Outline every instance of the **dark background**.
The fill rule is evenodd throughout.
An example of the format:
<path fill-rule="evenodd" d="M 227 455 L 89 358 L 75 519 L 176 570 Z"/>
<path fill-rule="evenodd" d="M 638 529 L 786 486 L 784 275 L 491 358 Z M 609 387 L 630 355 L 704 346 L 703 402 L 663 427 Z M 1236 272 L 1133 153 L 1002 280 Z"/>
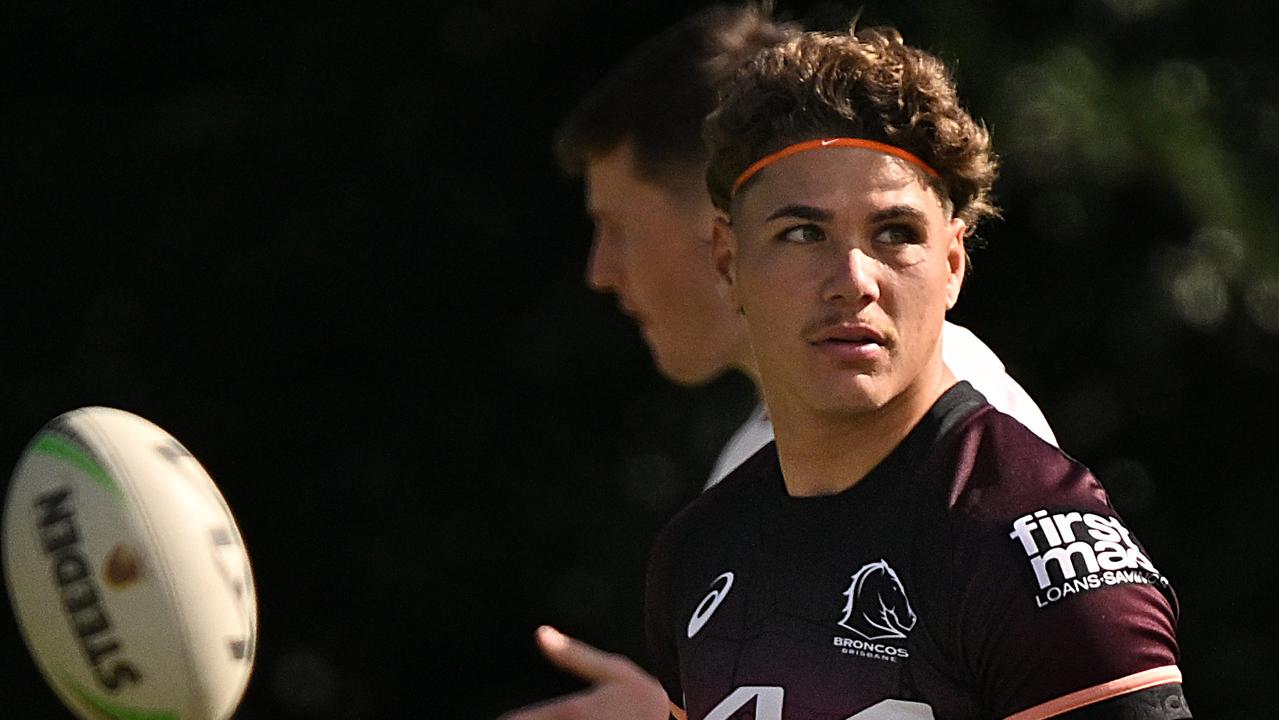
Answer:
<path fill-rule="evenodd" d="M 0 461 L 13 462 L 39 426 L 64 410 L 97 403 L 125 408 L 153 420 L 185 442 L 218 481 L 240 522 L 258 578 L 262 638 L 255 674 L 237 719 L 478 718 L 577 686 L 536 657 L 530 634 L 543 621 L 642 659 L 641 577 L 652 535 L 698 489 L 720 444 L 753 402 L 741 377 L 691 391 L 663 383 L 629 322 L 580 283 L 589 232 L 578 183 L 557 176 L 548 137 L 575 99 L 640 41 L 699 5 L 695 3 L 559 0 L 442 5 L 417 2 L 322 4 L 116 3 L 27 0 L 4 11 L 0 160 Z M 955 318 L 983 336 L 1044 408 L 1064 447 L 1095 469 L 1182 599 L 1182 667 L 1191 704 L 1202 718 L 1272 718 L 1275 674 L 1275 402 L 1279 397 L 1279 231 L 1273 195 L 1279 158 L 1279 71 L 1266 4 L 1229 0 L 918 0 L 864 3 L 863 24 L 896 23 L 909 40 L 951 60 L 971 109 L 989 122 L 1006 166 L 998 188 L 1006 219 L 990 225 Z M 0 618 L 0 693 L 7 717 L 64 718 L 4 611 Z M 824 27 L 847 21 L 847 5 L 781 2 L 782 14 Z"/>

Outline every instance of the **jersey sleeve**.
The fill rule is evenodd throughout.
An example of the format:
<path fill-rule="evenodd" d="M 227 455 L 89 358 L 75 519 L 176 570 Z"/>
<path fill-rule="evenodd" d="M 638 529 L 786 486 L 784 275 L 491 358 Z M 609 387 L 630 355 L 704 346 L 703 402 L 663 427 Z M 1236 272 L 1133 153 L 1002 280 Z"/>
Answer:
<path fill-rule="evenodd" d="M 1051 717 L 1155 688 L 1178 686 L 1181 680 L 1175 634 L 1177 607 L 1171 587 L 1115 512 L 1099 483 L 1086 468 L 1034 437 L 1007 417 L 990 411 L 983 431 L 971 434 L 961 455 L 965 482 L 956 483 L 950 497 L 954 587 L 952 596 L 957 651 L 993 716 L 1029 720 Z M 1189 713 L 1163 712 L 1139 717 L 1166 719 L 1189 717 Z"/>

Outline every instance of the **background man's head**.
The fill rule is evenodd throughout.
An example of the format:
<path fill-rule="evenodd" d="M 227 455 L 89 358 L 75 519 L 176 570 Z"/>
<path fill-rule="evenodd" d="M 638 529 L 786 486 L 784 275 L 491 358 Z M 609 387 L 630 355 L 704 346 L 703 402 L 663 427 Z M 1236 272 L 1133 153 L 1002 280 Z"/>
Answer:
<path fill-rule="evenodd" d="M 586 178 L 586 205 L 596 226 L 586 280 L 596 290 L 615 293 L 623 310 L 637 321 L 661 372 L 678 383 L 699 384 L 710 380 L 732 366 L 749 371 L 750 356 L 741 319 L 719 293 L 708 249 L 715 212 L 705 188 L 706 151 L 702 135 L 703 119 L 716 103 L 716 89 L 744 60 L 792 35 L 795 29 L 769 20 L 766 11 L 754 6 L 736 7 L 715 6 L 689 18 L 648 41 L 599 84 L 569 116 L 558 133 L 555 148 L 561 166 L 569 174 Z"/>

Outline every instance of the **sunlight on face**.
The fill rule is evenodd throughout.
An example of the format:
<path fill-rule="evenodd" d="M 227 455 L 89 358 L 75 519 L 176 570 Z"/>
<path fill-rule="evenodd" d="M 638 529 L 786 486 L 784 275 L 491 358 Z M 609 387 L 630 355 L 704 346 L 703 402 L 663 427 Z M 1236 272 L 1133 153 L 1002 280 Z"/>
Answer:
<path fill-rule="evenodd" d="M 948 216 L 938 195 L 914 168 L 891 156 L 865 149 L 829 148 L 795 154 L 768 167 L 741 191 L 734 203 L 730 227 L 722 225 L 716 239 L 716 262 L 744 311 L 765 394 L 773 412 L 862 413 L 880 408 L 900 397 L 937 391 L 946 373 L 940 354 L 940 335 L 945 313 L 957 298 L 964 274 L 963 221 Z"/>

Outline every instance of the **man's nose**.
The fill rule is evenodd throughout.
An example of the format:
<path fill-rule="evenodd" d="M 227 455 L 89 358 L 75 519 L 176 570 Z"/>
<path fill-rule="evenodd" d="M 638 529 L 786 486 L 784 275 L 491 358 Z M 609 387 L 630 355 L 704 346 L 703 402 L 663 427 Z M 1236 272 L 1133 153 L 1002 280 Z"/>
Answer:
<path fill-rule="evenodd" d="M 592 240 L 585 267 L 584 280 L 587 286 L 598 292 L 609 292 L 616 287 L 617 277 L 614 254 L 611 248 L 612 244 L 597 230 Z"/>
<path fill-rule="evenodd" d="M 867 255 L 859 248 L 845 246 L 836 249 L 831 263 L 832 269 L 823 289 L 823 299 L 828 302 L 840 303 L 871 304 L 879 298 L 879 289 L 875 271 L 877 261 Z"/>

